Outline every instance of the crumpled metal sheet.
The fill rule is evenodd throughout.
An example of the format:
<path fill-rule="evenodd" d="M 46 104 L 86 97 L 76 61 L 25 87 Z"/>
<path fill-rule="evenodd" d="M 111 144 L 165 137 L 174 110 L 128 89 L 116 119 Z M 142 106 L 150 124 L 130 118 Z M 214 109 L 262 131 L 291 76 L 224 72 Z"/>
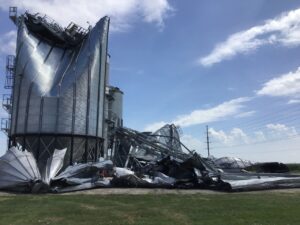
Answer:
<path fill-rule="evenodd" d="M 30 190 L 36 183 L 41 182 L 41 176 L 36 163 L 34 156 L 30 152 L 26 151 L 21 151 L 15 147 L 11 147 L 0 159 L 0 189 L 28 190 Z"/>
<path fill-rule="evenodd" d="M 232 175 L 225 174 L 222 178 L 223 182 L 228 183 L 230 186 L 230 191 L 243 191 L 260 190 L 280 188 L 300 188 L 300 176 L 298 175 L 280 174 L 254 174 L 248 173 L 250 174 L 238 174 Z"/>
<path fill-rule="evenodd" d="M 55 193 L 61 193 L 78 191 L 102 187 L 102 188 L 106 187 L 110 187 L 111 185 L 110 179 L 104 178 L 101 179 L 93 182 L 88 182 L 80 183 L 80 182 L 76 185 L 69 186 L 63 187 L 54 187 L 51 191 Z"/>
<path fill-rule="evenodd" d="M 55 149 L 53 155 L 48 159 L 44 170 L 42 176 L 39 170 L 35 159 L 31 152 L 18 150 L 16 147 L 11 147 L 6 153 L 5 155 L 0 158 L 0 189 L 5 189 L 14 191 L 29 192 L 35 192 L 46 191 L 49 187 L 51 179 L 53 179 L 61 169 L 63 167 L 64 157 L 67 149 L 59 150 Z"/>
<path fill-rule="evenodd" d="M 219 168 L 224 169 L 243 169 L 252 165 L 254 164 L 252 162 L 248 160 L 244 160 L 240 158 L 234 157 L 222 157 L 220 158 L 214 159 L 214 162 Z"/>
<path fill-rule="evenodd" d="M 134 172 L 134 171 L 124 168 L 123 168 L 118 167 L 114 168 L 115 172 L 114 177 L 112 181 L 113 184 L 119 186 L 126 185 L 124 186 L 143 187 L 170 187 L 174 185 L 176 181 L 176 179 L 168 176 L 160 172 L 155 172 L 154 176 L 150 176 L 146 174 L 140 175 L 141 177 L 137 176 Z"/>
<path fill-rule="evenodd" d="M 143 168 L 126 168 L 114 167 L 112 161 L 108 160 L 103 160 L 98 162 L 79 164 L 68 167 L 57 176 L 57 174 L 63 166 L 63 159 L 67 149 L 59 150 L 55 150 L 52 157 L 47 162 L 46 169 L 41 177 L 33 155 L 29 152 L 19 150 L 13 146 L 4 156 L 0 158 L 0 189 L 27 192 L 43 192 L 50 191 L 59 193 L 76 191 L 95 188 L 114 187 L 164 188 L 197 188 L 230 191 L 245 191 L 269 189 L 280 188 L 300 188 L 300 176 L 287 174 L 237 173 L 224 173 L 218 174 L 208 165 L 204 163 L 199 155 L 194 155 L 184 161 L 170 156 L 156 162 L 147 162 Z"/>
<path fill-rule="evenodd" d="M 55 177 L 51 181 L 52 191 L 58 193 L 76 191 L 95 188 L 98 187 L 108 187 L 111 185 L 110 181 L 113 177 L 108 177 L 113 174 L 113 162 L 110 160 L 103 160 L 105 161 L 86 163 L 78 164 L 71 166 L 67 167 L 62 173 Z"/>
<path fill-rule="evenodd" d="M 126 168 L 119 167 L 115 167 L 114 169 L 115 171 L 115 175 L 116 177 L 120 177 L 128 175 L 133 175 L 134 173 L 133 171 Z"/>
<path fill-rule="evenodd" d="M 131 163 L 126 162 L 124 167 L 114 167 L 112 160 L 102 160 L 98 162 L 82 163 L 70 166 L 57 175 L 63 166 L 66 149 L 56 150 L 46 163 L 46 169 L 41 176 L 34 158 L 31 153 L 25 151 L 21 151 L 13 147 L 0 159 L 0 189 L 17 190 L 32 192 L 52 191 L 58 193 L 76 191 L 95 188 L 116 187 L 160 188 L 190 188 L 207 189 L 229 191 L 247 191 L 280 188 L 300 188 L 300 175 L 273 173 L 250 173 L 241 171 L 237 172 L 219 172 L 214 165 L 204 160 L 197 153 L 193 152 L 184 156 L 171 153 L 161 159 L 155 159 L 148 161 L 133 156 L 136 151 L 132 146 L 131 159 Z M 152 145 L 147 138 L 146 141 L 148 149 L 155 148 L 154 150 L 147 152 L 151 155 L 161 151 L 166 153 L 166 149 L 156 145 Z M 143 147 L 143 137 L 137 136 L 133 136 L 140 142 L 139 146 Z"/>
<path fill-rule="evenodd" d="M 99 170 L 100 169 L 113 169 L 113 162 L 110 160 L 103 160 L 105 161 L 97 162 L 81 163 L 71 166 L 69 166 L 57 176 L 52 179 L 53 181 L 58 180 L 62 180 L 60 179 L 66 180 L 70 178 L 89 178 L 96 174 Z"/>
<path fill-rule="evenodd" d="M 162 185 L 166 185 L 173 186 L 175 184 L 176 180 L 175 178 L 168 176 L 160 172 L 156 172 L 158 173 L 155 173 L 155 175 L 152 179 L 150 178 L 144 178 L 142 179 L 150 183 L 160 185 L 158 186 Z"/>
<path fill-rule="evenodd" d="M 49 185 L 52 178 L 53 179 L 55 177 L 62 168 L 64 163 L 64 159 L 67 149 L 68 148 L 63 148 L 65 149 L 59 150 L 55 149 L 53 155 L 49 158 L 48 159 L 45 168 L 42 175 L 42 179 L 44 182 L 45 183 Z"/>

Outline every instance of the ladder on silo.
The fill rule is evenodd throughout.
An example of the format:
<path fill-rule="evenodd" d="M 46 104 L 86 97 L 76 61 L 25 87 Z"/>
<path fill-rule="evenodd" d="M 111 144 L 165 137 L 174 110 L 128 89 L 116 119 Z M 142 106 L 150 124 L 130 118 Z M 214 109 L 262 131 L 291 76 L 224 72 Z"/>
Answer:
<path fill-rule="evenodd" d="M 6 59 L 6 75 L 4 87 L 6 89 L 11 89 L 13 88 L 13 84 L 15 71 L 15 56 L 13 55 L 8 55 Z"/>
<path fill-rule="evenodd" d="M 12 106 L 12 95 L 10 94 L 3 94 L 2 101 L 2 106 L 5 111 L 9 114 L 11 114 Z"/>
<path fill-rule="evenodd" d="M 11 93 L 9 94 L 3 94 L 2 103 L 2 107 L 6 110 L 8 114 L 8 118 L 2 118 L 1 121 L 1 131 L 2 131 L 7 134 L 9 134 L 10 126 L 11 122 L 12 104 L 12 95 Z M 8 55 L 6 59 L 6 72 L 4 88 L 8 90 L 12 90 L 13 89 L 15 73 L 15 56 L 11 55 Z"/>
<path fill-rule="evenodd" d="M 17 7 L 9 7 L 9 17 L 16 25 L 17 19 Z"/>
<path fill-rule="evenodd" d="M 1 131 L 5 132 L 4 133 L 8 135 L 10 130 L 10 126 L 11 120 L 10 118 L 1 118 Z"/>

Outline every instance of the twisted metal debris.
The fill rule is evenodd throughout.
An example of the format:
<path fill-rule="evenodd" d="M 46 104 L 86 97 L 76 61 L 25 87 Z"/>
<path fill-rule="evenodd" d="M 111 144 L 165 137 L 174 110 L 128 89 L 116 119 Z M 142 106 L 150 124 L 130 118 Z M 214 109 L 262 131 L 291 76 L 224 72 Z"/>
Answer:
<path fill-rule="evenodd" d="M 10 16 L 18 27 L 17 56 L 8 58 L 6 86 L 12 88 L 13 95 L 5 98 L 5 106 L 11 117 L 3 129 L 9 136 L 9 148 L 5 155 L 0 158 L 0 190 L 40 193 L 45 192 L 60 193 L 94 188 L 113 187 L 180 188 L 195 188 L 228 191 L 237 191 L 276 188 L 300 187 L 300 176 L 284 173 L 259 173 L 242 171 L 250 164 L 240 160 L 224 158 L 219 160 L 205 159 L 195 152 L 187 148 L 180 140 L 178 129 L 174 124 L 167 124 L 155 132 L 141 132 L 123 127 L 122 110 L 122 90 L 109 86 L 108 79 L 109 66 L 108 41 L 109 17 L 104 17 L 93 27 L 84 29 L 73 23 L 65 29 L 46 16 L 27 12 L 19 17 L 14 14 Z M 15 7 L 12 13 L 16 13 Z"/>

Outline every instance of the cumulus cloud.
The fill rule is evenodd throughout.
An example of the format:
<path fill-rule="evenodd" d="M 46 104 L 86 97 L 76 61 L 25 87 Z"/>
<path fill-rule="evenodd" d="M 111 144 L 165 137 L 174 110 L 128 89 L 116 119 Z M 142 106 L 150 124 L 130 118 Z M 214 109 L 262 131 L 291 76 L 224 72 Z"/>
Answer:
<path fill-rule="evenodd" d="M 233 34 L 228 37 L 226 41 L 217 44 L 210 54 L 199 59 L 198 58 L 198 63 L 204 66 L 209 66 L 234 57 L 239 54 L 243 54 L 248 53 L 255 50 L 264 45 L 279 45 L 292 47 L 295 46 L 299 46 L 300 42 L 300 9 L 296 9 L 283 14 L 273 19 L 265 21 L 262 25 L 255 26 L 249 29 L 239 32 Z"/>
<path fill-rule="evenodd" d="M 16 38 L 17 34 L 16 31 L 12 30 L 0 36 L 0 54 L 15 54 L 16 42 Z"/>
<path fill-rule="evenodd" d="M 173 123 L 182 127 L 186 127 L 199 124 L 203 124 L 216 121 L 222 120 L 229 117 L 234 116 L 240 113 L 241 109 L 244 107 L 244 103 L 249 101 L 251 99 L 246 97 L 241 97 L 243 98 L 239 98 L 228 101 L 216 106 L 209 109 L 203 109 L 195 110 L 188 114 L 179 116 L 171 123 Z"/>
<path fill-rule="evenodd" d="M 141 10 L 143 14 L 144 18 L 145 21 L 151 23 L 156 23 L 160 26 L 163 26 L 164 24 L 164 20 L 168 13 L 174 11 L 167 0 L 154 0 L 156 1 L 150 0 L 145 0 L 141 1 L 137 1 L 140 5 Z"/>
<path fill-rule="evenodd" d="M 233 128 L 231 131 L 227 132 L 227 133 L 222 130 L 215 130 L 214 128 L 210 128 L 209 131 L 209 133 L 213 139 L 225 145 L 232 145 L 244 143 L 245 144 L 249 143 L 250 141 L 248 136 L 242 129 L 238 128 Z"/>
<path fill-rule="evenodd" d="M 160 122 L 156 122 L 148 125 L 144 128 L 145 131 L 149 131 L 153 132 L 158 130 L 160 128 L 167 124 L 167 122 L 161 121 Z"/>
<path fill-rule="evenodd" d="M 294 137 L 299 134 L 294 126 L 288 126 L 284 124 L 276 123 L 275 124 L 271 123 L 266 125 L 265 129 L 256 131 L 252 133 L 247 133 L 241 128 L 234 128 L 226 132 L 222 130 L 217 130 L 213 128 L 209 128 L 209 133 L 212 139 L 217 143 L 221 144 L 223 146 L 229 146 L 254 144 L 264 142 L 279 140 L 285 138 Z"/>
<path fill-rule="evenodd" d="M 193 135 L 184 134 L 180 139 L 182 143 L 186 145 L 190 150 L 194 150 L 199 151 L 204 149 L 205 148 L 204 143 L 205 142 L 203 142 L 199 139 L 192 136 Z"/>
<path fill-rule="evenodd" d="M 289 127 L 283 124 L 276 123 L 278 124 L 267 124 L 266 127 L 268 129 L 269 133 L 268 133 L 270 137 L 274 138 L 278 138 L 285 137 L 294 136 L 298 134 L 295 128 L 296 127 Z"/>
<path fill-rule="evenodd" d="M 287 96 L 295 98 L 296 97 L 300 97 L 300 68 L 299 68 L 294 72 L 290 72 L 286 74 L 280 75 L 280 76 L 270 80 L 268 82 L 264 83 L 262 88 L 256 92 L 258 95 L 277 96 Z M 293 101 L 289 103 L 294 103 Z"/>
<path fill-rule="evenodd" d="M 244 103 L 250 101 L 251 99 L 252 98 L 244 97 L 240 97 L 242 98 L 233 99 L 229 101 L 223 102 L 223 103 L 211 108 L 207 109 L 203 109 L 195 110 L 188 114 L 178 116 L 175 120 L 167 122 L 163 121 L 157 122 L 146 126 L 145 130 L 153 131 L 159 126 L 161 126 L 168 123 L 172 123 L 181 127 L 186 127 L 218 121 L 226 119 L 230 117 L 236 116 L 240 113 L 244 113 L 241 111 L 244 106 Z"/>
<path fill-rule="evenodd" d="M 112 30 L 122 31 L 130 26 L 136 19 L 144 21 L 148 23 L 154 23 L 161 29 L 164 25 L 164 21 L 170 12 L 174 11 L 168 0 L 95 0 L 91 1 L 81 0 L 66 0 L 62 1 L 58 0 L 14 0 L 8 1 L 4 0 L 0 0 L 0 6 L 3 10 L 7 10 L 9 6 L 17 6 L 21 11 L 28 10 L 31 12 L 37 12 L 44 13 L 61 23 L 63 26 L 67 26 L 72 21 L 84 27 L 87 27 L 87 21 L 93 25 L 102 17 L 106 15 L 111 16 L 111 24 Z"/>
<path fill-rule="evenodd" d="M 254 140 L 258 142 L 262 142 L 267 140 L 265 133 L 262 131 L 255 131 L 254 134 Z"/>

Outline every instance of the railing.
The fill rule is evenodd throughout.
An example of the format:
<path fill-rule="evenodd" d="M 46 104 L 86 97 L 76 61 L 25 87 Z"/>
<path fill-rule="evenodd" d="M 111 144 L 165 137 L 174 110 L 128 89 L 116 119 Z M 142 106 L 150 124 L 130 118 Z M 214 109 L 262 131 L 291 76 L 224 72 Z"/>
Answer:
<path fill-rule="evenodd" d="M 82 27 L 81 27 L 73 22 L 72 22 L 67 26 L 68 27 L 64 30 L 71 35 L 76 35 L 76 33 L 83 35 L 87 34 L 88 32 L 88 30 L 87 30 Z"/>
<path fill-rule="evenodd" d="M 15 56 L 11 55 L 9 55 L 7 56 L 6 65 L 6 77 L 4 87 L 6 89 L 12 89 L 13 87 L 14 80 L 15 68 Z"/>
<path fill-rule="evenodd" d="M 12 96 L 9 94 L 3 94 L 2 103 L 2 107 L 10 114 L 11 114 L 12 104 Z"/>
<path fill-rule="evenodd" d="M 11 94 L 3 94 L 2 102 L 2 106 L 8 113 L 9 118 L 2 118 L 1 121 L 1 131 L 2 131 L 8 135 L 10 130 L 11 118 L 10 120 L 11 115 L 12 103 L 12 99 Z M 8 55 L 6 59 L 6 75 L 4 87 L 6 89 L 13 89 L 15 70 L 15 56 L 11 55 Z"/>
<path fill-rule="evenodd" d="M 9 7 L 9 17 L 15 24 L 17 20 L 17 7 Z"/>
<path fill-rule="evenodd" d="M 9 133 L 11 120 L 10 118 L 1 118 L 1 131 L 2 131 L 7 134 Z"/>

